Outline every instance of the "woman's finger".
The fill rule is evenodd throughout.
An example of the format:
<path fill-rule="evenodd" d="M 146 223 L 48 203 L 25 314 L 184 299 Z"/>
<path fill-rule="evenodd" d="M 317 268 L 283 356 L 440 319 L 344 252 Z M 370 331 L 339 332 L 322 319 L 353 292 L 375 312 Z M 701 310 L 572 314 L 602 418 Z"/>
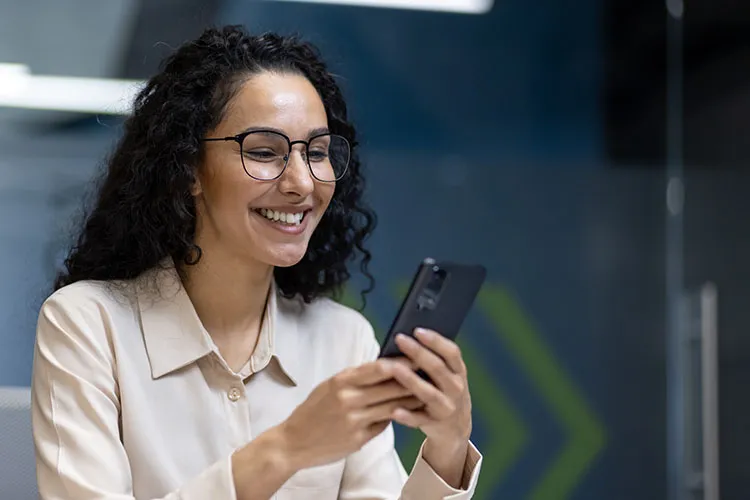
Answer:
<path fill-rule="evenodd" d="M 411 411 L 404 408 L 396 408 L 393 412 L 391 418 L 400 424 L 411 428 L 418 429 L 424 426 L 435 422 L 435 420 L 429 416 L 426 412 L 421 410 Z"/>
<path fill-rule="evenodd" d="M 417 340 L 445 360 L 446 364 L 450 367 L 453 372 L 463 376 L 466 376 L 466 368 L 460 348 L 456 343 L 449 339 L 432 330 L 427 329 L 417 328 L 414 333 Z"/>
<path fill-rule="evenodd" d="M 395 380 L 391 380 L 372 386 L 354 389 L 357 393 L 355 405 L 363 407 L 370 406 L 393 400 L 402 398 L 411 394 L 409 390 Z"/>
<path fill-rule="evenodd" d="M 390 359 L 381 358 L 375 361 L 371 362 L 355 367 L 349 368 L 337 374 L 334 378 L 337 382 L 344 386 L 368 386 L 378 384 L 392 378 L 392 369 L 396 362 Z"/>
<path fill-rule="evenodd" d="M 418 410 L 424 407 L 424 403 L 417 398 L 411 396 L 410 396 L 386 402 L 368 407 L 354 413 L 354 417 L 366 425 L 370 425 L 375 422 L 386 420 L 390 420 L 394 411 L 399 408 L 407 409 L 407 411 L 414 410 Z"/>
<path fill-rule="evenodd" d="M 404 366 L 397 366 L 394 370 L 394 378 L 407 389 L 417 398 L 423 402 L 429 415 L 438 420 L 448 417 L 455 411 L 456 407 L 452 400 L 436 386 L 424 380 L 412 370 Z"/>
<path fill-rule="evenodd" d="M 449 368 L 445 360 L 417 341 L 405 335 L 398 335 L 396 341 L 399 348 L 408 358 L 412 360 L 417 367 L 422 369 L 441 390 L 452 397 L 458 396 L 463 384 L 459 384 L 461 377 Z"/>

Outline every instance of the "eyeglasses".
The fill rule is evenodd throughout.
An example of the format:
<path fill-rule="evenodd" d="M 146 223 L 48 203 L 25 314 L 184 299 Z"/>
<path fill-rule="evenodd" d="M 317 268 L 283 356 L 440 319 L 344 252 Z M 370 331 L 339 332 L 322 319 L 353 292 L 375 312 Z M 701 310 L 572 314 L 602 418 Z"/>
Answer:
<path fill-rule="evenodd" d="M 268 130 L 254 130 L 229 137 L 217 138 L 204 138 L 203 141 L 234 141 L 240 145 L 240 154 L 244 170 L 248 176 L 257 180 L 266 181 L 278 179 L 284 172 L 288 164 L 293 144 L 304 144 L 303 158 L 314 178 L 322 182 L 334 182 L 340 180 L 347 172 L 351 154 L 350 143 L 343 137 L 335 134 L 325 133 L 314 136 L 306 141 L 300 140 L 292 141 L 285 135 L 279 132 Z"/>

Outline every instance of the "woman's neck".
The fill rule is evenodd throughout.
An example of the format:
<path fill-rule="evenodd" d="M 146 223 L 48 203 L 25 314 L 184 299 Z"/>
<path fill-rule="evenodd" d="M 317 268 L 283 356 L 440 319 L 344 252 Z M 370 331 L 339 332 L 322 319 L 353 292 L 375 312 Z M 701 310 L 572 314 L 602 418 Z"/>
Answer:
<path fill-rule="evenodd" d="M 185 278 L 184 286 L 203 325 L 219 348 L 225 346 L 229 349 L 239 348 L 244 350 L 243 346 L 250 345 L 254 347 L 258 336 L 273 274 L 273 266 L 257 263 L 249 263 L 245 260 L 211 251 L 204 250 L 198 264 L 183 266 Z M 229 361 L 223 351 L 224 358 Z"/>

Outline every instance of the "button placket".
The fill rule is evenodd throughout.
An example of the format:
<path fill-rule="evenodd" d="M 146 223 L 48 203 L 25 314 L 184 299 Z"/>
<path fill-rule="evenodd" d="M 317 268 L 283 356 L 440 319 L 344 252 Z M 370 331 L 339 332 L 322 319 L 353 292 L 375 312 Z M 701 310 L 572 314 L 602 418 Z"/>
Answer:
<path fill-rule="evenodd" d="M 227 393 L 227 395 L 228 399 L 232 402 L 236 402 L 240 400 L 242 396 L 242 392 L 239 388 L 235 387 L 231 387 Z"/>
<path fill-rule="evenodd" d="M 250 411 L 247 392 L 242 382 L 235 377 L 233 377 L 230 387 L 226 390 L 226 394 L 228 401 L 228 422 L 230 430 L 230 443 L 232 447 L 239 448 L 251 440 L 250 417 Z"/>

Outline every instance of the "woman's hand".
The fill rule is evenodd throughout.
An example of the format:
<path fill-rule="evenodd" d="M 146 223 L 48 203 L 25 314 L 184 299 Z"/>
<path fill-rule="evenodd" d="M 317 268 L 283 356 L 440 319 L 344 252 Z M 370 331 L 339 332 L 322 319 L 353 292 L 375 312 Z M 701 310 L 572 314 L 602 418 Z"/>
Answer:
<path fill-rule="evenodd" d="M 318 385 L 303 403 L 294 410 L 287 420 L 263 433 L 233 454 L 232 467 L 238 500 L 267 499 L 298 470 L 334 462 L 355 452 L 389 425 L 391 416 L 396 408 L 414 409 L 424 406 L 422 402 L 410 395 L 409 391 L 392 377 L 399 364 L 396 360 L 380 359 L 373 362 L 345 370 Z"/>
<path fill-rule="evenodd" d="M 461 484 L 468 446 L 468 441 L 472 430 L 471 401 L 465 364 L 457 344 L 433 331 L 417 329 L 415 335 L 418 341 L 405 335 L 398 335 L 396 341 L 401 352 L 411 361 L 412 367 L 402 363 L 394 367 L 393 376 L 402 386 L 424 403 L 424 408 L 417 409 L 396 408 L 392 415 L 393 420 L 406 426 L 422 430 L 428 438 L 422 456 L 447 483 L 457 488 Z M 424 380 L 414 371 L 413 367 L 421 369 L 430 377 L 434 384 Z"/>
<path fill-rule="evenodd" d="M 358 450 L 366 443 L 379 434 L 388 426 L 392 415 L 397 408 L 417 409 L 423 404 L 411 395 L 409 390 L 394 380 L 394 372 L 400 364 L 394 360 L 380 359 L 360 366 L 345 370 L 319 385 L 280 427 L 287 443 L 288 456 L 292 457 L 294 470 L 330 463 L 345 457 Z"/>

